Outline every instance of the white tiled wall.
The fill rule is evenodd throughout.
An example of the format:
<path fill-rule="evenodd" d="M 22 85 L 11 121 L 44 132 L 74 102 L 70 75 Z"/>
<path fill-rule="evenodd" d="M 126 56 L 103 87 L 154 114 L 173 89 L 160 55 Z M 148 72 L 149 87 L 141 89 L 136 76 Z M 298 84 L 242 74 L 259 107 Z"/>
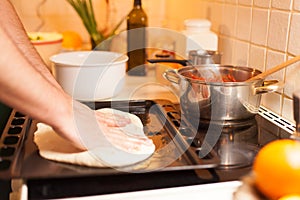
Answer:
<path fill-rule="evenodd" d="M 300 1 L 298 0 L 294 0 L 294 9 L 298 11 L 300 10 Z"/>
<path fill-rule="evenodd" d="M 300 0 L 209 0 L 201 0 L 206 3 L 206 10 L 219 10 L 222 16 L 217 19 L 212 19 L 209 14 L 205 13 L 205 17 L 209 19 L 219 26 L 213 26 L 213 30 L 219 34 L 220 41 L 219 48 L 224 54 L 223 63 L 237 65 L 243 64 L 257 68 L 263 71 L 279 64 L 299 54 L 300 54 Z M 263 95 L 262 104 L 268 108 L 290 120 L 293 121 L 293 113 L 292 95 L 295 90 L 300 89 L 300 62 L 289 67 L 274 74 L 268 78 L 284 81 L 285 85 L 283 89 L 276 93 Z"/>
<path fill-rule="evenodd" d="M 292 6 L 292 3 L 294 3 L 290 0 L 273 0 L 271 4 L 272 7 L 274 8 L 286 10 L 291 10 Z"/>
<path fill-rule="evenodd" d="M 250 41 L 251 32 L 252 12 L 252 8 L 248 7 L 241 7 L 241 8 L 237 10 L 237 22 L 236 35 L 237 39 Z"/>
<path fill-rule="evenodd" d="M 271 1 L 269 0 L 254 0 L 253 3 L 254 6 L 265 8 L 270 8 L 270 5 Z"/>
<path fill-rule="evenodd" d="M 285 52 L 287 47 L 288 35 L 288 26 L 290 22 L 290 13 L 288 12 L 281 11 L 277 10 L 273 10 L 271 11 L 269 27 L 268 42 L 268 47 L 279 51 Z"/>
<path fill-rule="evenodd" d="M 219 50 L 223 52 L 223 56 L 222 60 L 223 64 L 244 65 L 257 68 L 263 71 L 300 54 L 300 0 L 187 0 L 143 0 L 144 7 L 149 17 L 149 26 L 164 27 L 176 30 L 182 30 L 184 19 L 191 18 L 208 18 L 212 23 L 212 28 L 219 36 Z M 295 90 L 300 89 L 300 63 L 297 63 L 277 73 L 270 77 L 283 81 L 285 85 L 284 89 L 276 93 L 263 95 L 262 104 L 277 113 L 292 121 L 292 95 Z M 47 0 L 45 4 L 40 7 L 41 14 L 45 22 L 42 30 L 55 30 L 59 31 L 68 30 L 74 30 L 79 32 L 85 40 L 88 40 L 88 36 L 78 17 L 69 5 L 63 0 Z M 104 27 L 114 23 L 128 12 L 132 6 L 132 0 L 110 0 L 110 19 L 106 20 L 105 0 L 93 0 L 98 10 L 97 15 L 97 19 L 100 23 L 99 27 Z M 32 30 L 36 29 L 41 22 L 36 16 L 36 8 L 42 0 L 29 1 L 27 0 L 11 0 L 16 7 L 27 29 Z"/>
<path fill-rule="evenodd" d="M 269 10 L 264 9 L 260 8 L 253 8 L 252 11 L 252 15 L 251 42 L 257 45 L 266 45 L 267 43 L 268 28 L 269 18 Z"/>
<path fill-rule="evenodd" d="M 300 53 L 300 47 L 299 49 L 300 43 L 299 37 L 300 33 L 300 13 L 293 13 L 292 15 L 290 31 L 290 36 L 288 46 L 288 52 L 295 55 L 299 55 Z"/>

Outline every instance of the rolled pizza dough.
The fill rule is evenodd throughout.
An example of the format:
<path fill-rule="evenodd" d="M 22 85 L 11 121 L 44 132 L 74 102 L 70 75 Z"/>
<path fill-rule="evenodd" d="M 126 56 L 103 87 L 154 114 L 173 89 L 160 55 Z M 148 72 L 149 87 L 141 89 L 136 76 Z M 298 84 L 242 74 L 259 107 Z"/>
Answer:
<path fill-rule="evenodd" d="M 39 153 L 43 158 L 55 161 L 91 167 L 120 167 L 135 164 L 142 161 L 147 159 L 154 153 L 155 149 L 154 145 L 138 150 L 134 150 L 126 151 L 113 147 L 114 146 L 99 147 L 85 151 L 81 151 L 76 148 L 67 140 L 56 134 L 54 130 L 49 126 L 42 123 L 37 123 L 37 130 L 34 134 L 34 141 L 39 149 Z M 101 112 L 112 113 L 116 113 L 125 116 L 129 117 L 131 119 L 131 123 L 121 129 L 128 135 L 132 135 L 134 137 L 146 137 L 143 130 L 143 125 L 139 118 L 132 114 L 108 108 L 100 109 Z M 110 127 L 112 129 L 119 127 Z"/>

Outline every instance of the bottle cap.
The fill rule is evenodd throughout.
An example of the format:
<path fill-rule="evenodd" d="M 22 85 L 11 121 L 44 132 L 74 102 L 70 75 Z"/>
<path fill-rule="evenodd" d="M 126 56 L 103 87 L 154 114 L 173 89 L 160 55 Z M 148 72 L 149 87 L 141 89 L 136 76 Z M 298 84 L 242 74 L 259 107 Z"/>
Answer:
<path fill-rule="evenodd" d="M 209 20 L 203 19 L 188 19 L 184 21 L 184 23 L 186 30 L 194 30 L 196 31 L 206 29 L 206 30 L 208 29 L 209 30 L 211 26 L 211 22 Z"/>

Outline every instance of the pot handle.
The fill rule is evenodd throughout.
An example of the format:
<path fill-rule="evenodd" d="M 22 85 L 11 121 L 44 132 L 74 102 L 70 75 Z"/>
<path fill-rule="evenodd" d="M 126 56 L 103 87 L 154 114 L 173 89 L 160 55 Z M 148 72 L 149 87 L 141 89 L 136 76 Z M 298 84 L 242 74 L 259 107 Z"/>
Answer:
<path fill-rule="evenodd" d="M 255 87 L 254 90 L 254 95 L 261 94 L 269 93 L 277 91 L 280 89 L 282 89 L 284 85 L 283 82 L 281 82 L 277 80 L 266 80 L 263 82 L 263 86 Z"/>
<path fill-rule="evenodd" d="M 147 61 L 151 63 L 174 63 L 181 64 L 183 66 L 187 66 L 189 63 L 189 61 L 187 60 L 171 59 L 148 59 Z"/>
<path fill-rule="evenodd" d="M 163 77 L 167 80 L 174 83 L 179 84 L 180 77 L 179 79 L 179 77 L 176 69 L 168 69 L 163 73 Z"/>

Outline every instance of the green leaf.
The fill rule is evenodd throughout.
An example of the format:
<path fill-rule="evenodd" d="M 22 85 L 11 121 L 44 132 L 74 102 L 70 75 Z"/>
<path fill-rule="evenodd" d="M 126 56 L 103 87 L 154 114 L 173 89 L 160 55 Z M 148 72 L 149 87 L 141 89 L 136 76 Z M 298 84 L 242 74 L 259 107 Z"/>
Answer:
<path fill-rule="evenodd" d="M 100 42 L 103 40 L 116 34 L 117 31 L 122 24 L 125 20 L 126 16 L 122 18 L 118 24 L 113 28 L 110 34 L 106 37 L 100 32 L 99 31 L 97 27 L 97 23 L 95 17 L 92 0 L 66 0 L 73 8 L 79 16 L 81 18 L 82 22 L 84 25 L 91 38 L 96 42 Z"/>

